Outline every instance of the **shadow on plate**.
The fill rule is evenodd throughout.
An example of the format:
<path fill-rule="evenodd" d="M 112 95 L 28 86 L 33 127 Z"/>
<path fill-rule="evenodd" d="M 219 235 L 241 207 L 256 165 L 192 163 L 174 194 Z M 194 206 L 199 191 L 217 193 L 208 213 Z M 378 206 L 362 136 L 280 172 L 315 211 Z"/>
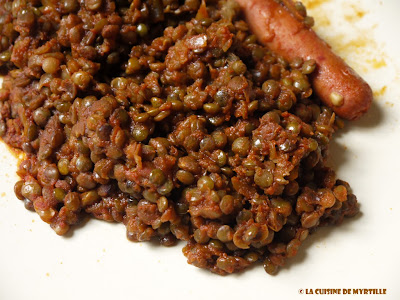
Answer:
<path fill-rule="evenodd" d="M 107 222 L 108 224 L 108 226 L 121 226 L 122 223 L 114 222 L 109 222 L 99 219 L 97 219 L 88 214 L 84 214 L 81 218 L 80 222 L 77 224 L 71 227 L 66 234 L 62 236 L 62 238 L 66 238 L 68 239 L 73 237 L 75 232 L 78 232 L 83 228 L 90 222 Z M 126 231 L 125 227 L 122 227 L 124 231 L 125 229 Z"/>
<path fill-rule="evenodd" d="M 381 107 L 379 107 L 377 103 L 373 102 L 370 109 L 367 114 L 363 116 L 360 120 L 347 122 L 344 128 L 335 132 L 329 144 L 329 158 L 328 156 L 329 165 L 337 172 L 341 166 L 345 165 L 349 158 L 351 151 L 346 151 L 347 149 L 346 145 L 339 142 L 339 137 L 344 136 L 349 132 L 355 132 L 359 131 L 370 130 L 377 127 L 381 124 L 384 119 L 384 112 Z M 349 182 L 349 183 L 351 187 L 351 182 Z"/>
<path fill-rule="evenodd" d="M 373 101 L 370 108 L 367 113 L 358 120 L 354 121 L 350 121 L 346 122 L 345 128 L 338 131 L 334 134 L 334 137 L 338 137 L 345 134 L 350 131 L 364 130 L 368 130 L 376 127 L 380 125 L 384 119 L 385 113 L 383 109 L 378 105 L 376 101 Z"/>
<path fill-rule="evenodd" d="M 312 260 L 312 257 L 308 257 L 307 250 L 311 247 L 319 243 L 323 243 L 333 232 L 345 232 L 350 230 L 350 226 L 351 222 L 356 222 L 364 216 L 360 211 L 356 216 L 349 218 L 345 218 L 340 225 L 328 226 L 321 227 L 317 229 L 314 233 L 310 234 L 308 238 L 304 241 L 299 249 L 298 253 L 295 257 L 288 259 L 286 265 L 281 269 L 290 269 L 294 267 L 299 264 L 303 263 L 306 259 L 308 260 Z"/>
<path fill-rule="evenodd" d="M 84 215 L 81 219 L 79 223 L 71 227 L 66 234 L 61 237 L 66 238 L 68 239 L 73 237 L 75 231 L 78 231 L 85 226 L 86 226 L 89 221 L 93 219 L 93 218 L 88 215 Z"/>

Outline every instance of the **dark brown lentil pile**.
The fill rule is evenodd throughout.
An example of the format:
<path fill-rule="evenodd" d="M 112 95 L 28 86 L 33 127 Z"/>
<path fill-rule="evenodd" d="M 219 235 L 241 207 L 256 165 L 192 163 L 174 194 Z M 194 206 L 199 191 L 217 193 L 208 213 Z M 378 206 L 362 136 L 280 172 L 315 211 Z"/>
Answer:
<path fill-rule="evenodd" d="M 61 236 L 88 214 L 107 221 L 124 222 L 128 238 L 133 241 L 159 240 L 162 245 L 169 246 L 180 240 L 188 241 L 183 251 L 190 264 L 221 274 L 236 272 L 261 260 L 267 273 L 272 274 L 298 251 L 300 245 L 317 226 L 340 223 L 345 216 L 354 216 L 358 211 L 357 202 L 347 183 L 336 179 L 335 172 L 326 166 L 328 144 L 333 132 L 344 124 L 313 96 L 308 77 L 315 69 L 315 62 L 298 59 L 289 63 L 258 44 L 233 2 L 207 1 L 207 7 L 198 0 L 116 0 L 30 0 L 0 1 L 0 68 L 5 76 L 0 95 L 0 135 L 7 144 L 24 152 L 27 157 L 20 163 L 18 174 L 22 179 L 15 186 L 15 193 L 28 209 L 33 210 Z"/>

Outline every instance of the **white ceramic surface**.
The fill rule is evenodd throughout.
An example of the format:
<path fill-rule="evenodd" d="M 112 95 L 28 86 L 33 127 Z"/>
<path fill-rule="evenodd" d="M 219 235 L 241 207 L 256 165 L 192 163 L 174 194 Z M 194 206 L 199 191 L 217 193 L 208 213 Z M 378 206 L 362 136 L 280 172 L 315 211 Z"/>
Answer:
<path fill-rule="evenodd" d="M 268 276 L 260 265 L 241 274 L 221 277 L 188 265 L 181 251 L 183 244 L 170 248 L 165 248 L 147 243 L 137 244 L 129 242 L 125 237 L 124 225 L 91 220 L 67 237 L 59 237 L 35 214 L 25 210 L 21 201 L 17 200 L 13 193 L 13 186 L 16 180 L 16 160 L 1 143 L 0 150 L 0 300 L 91 299 L 230 299 L 303 299 L 315 297 L 319 299 L 344 299 L 352 296 L 346 295 L 330 295 L 320 296 L 300 294 L 299 290 L 314 289 L 374 288 L 387 290 L 387 294 L 378 296 L 362 295 L 357 299 L 400 299 L 399 273 L 400 267 L 399 251 L 400 205 L 399 189 L 400 151 L 400 55 L 400 43 L 398 31 L 400 27 L 400 0 L 306 0 L 306 4 L 310 7 L 309 13 L 316 18 L 316 30 L 372 85 L 376 98 L 368 115 L 356 122 L 348 123 L 346 129 L 337 134 L 331 145 L 332 160 L 340 178 L 349 181 L 361 204 L 361 214 L 338 227 L 321 229 L 307 240 L 295 258 L 275 276 Z"/>

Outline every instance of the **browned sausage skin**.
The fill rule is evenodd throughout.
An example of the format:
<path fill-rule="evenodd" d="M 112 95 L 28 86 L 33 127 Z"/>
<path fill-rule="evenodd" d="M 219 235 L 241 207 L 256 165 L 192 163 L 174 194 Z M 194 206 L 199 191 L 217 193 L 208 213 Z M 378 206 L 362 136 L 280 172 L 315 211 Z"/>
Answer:
<path fill-rule="evenodd" d="M 286 59 L 291 60 L 297 57 L 301 57 L 304 59 L 314 59 L 317 63 L 317 68 L 312 77 L 312 81 L 314 90 L 324 103 L 333 109 L 339 116 L 349 120 L 359 119 L 369 108 L 373 99 L 371 87 L 350 67 L 339 57 L 332 52 L 329 45 L 318 37 L 316 33 L 292 14 L 288 8 L 274 0 L 236 0 L 243 10 L 246 18 L 251 28 L 261 42 Z"/>

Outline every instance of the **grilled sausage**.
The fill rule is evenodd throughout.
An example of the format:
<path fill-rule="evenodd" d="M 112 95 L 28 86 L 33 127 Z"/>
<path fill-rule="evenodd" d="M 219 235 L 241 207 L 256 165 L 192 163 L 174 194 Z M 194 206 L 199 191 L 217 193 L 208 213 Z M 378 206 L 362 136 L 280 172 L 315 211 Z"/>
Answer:
<path fill-rule="evenodd" d="M 311 77 L 314 90 L 324 104 L 332 108 L 335 112 L 339 116 L 349 120 L 357 119 L 365 113 L 369 108 L 373 99 L 371 87 L 350 67 L 339 57 L 333 53 L 329 45 L 318 37 L 316 33 L 311 29 L 307 27 L 298 15 L 289 8 L 295 5 L 289 0 L 282 0 L 288 5 L 283 5 L 274 0 L 236 0 L 241 7 L 249 24 L 251 29 L 261 42 L 272 50 L 286 59 L 291 60 L 297 57 L 305 59 L 314 59 L 317 64 L 316 70 Z"/>

